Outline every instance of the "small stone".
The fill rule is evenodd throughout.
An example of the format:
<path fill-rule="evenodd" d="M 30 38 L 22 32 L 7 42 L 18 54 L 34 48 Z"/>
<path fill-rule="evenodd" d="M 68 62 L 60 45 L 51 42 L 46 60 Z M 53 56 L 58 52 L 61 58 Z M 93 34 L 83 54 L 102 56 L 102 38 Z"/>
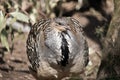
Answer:
<path fill-rule="evenodd" d="M 4 77 L 3 76 L 0 72 L 0 78 Z"/>

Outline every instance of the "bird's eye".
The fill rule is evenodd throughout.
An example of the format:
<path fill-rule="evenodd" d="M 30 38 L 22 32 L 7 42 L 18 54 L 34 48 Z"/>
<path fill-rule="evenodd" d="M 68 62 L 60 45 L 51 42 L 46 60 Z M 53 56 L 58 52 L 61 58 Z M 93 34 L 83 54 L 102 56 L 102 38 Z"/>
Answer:
<path fill-rule="evenodd" d="M 62 23 L 57 23 L 60 25 L 62 25 Z"/>
<path fill-rule="evenodd" d="M 59 22 L 58 21 L 58 25 L 64 26 L 64 24 Z"/>

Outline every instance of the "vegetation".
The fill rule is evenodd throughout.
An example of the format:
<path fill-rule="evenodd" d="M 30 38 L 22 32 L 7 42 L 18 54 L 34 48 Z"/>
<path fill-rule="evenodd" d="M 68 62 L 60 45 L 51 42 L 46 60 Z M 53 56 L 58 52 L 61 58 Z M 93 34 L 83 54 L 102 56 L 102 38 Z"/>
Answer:
<path fill-rule="evenodd" d="M 97 74 L 97 79 L 114 80 L 119 80 L 120 73 L 120 69 L 118 63 L 120 59 L 119 51 L 120 49 L 119 43 L 120 39 L 119 40 L 120 35 L 119 34 L 120 30 L 119 25 L 120 27 L 120 19 L 119 15 L 120 13 L 120 9 L 119 4 L 120 6 L 120 1 L 118 0 L 0 0 L 0 77 L 1 75 L 1 63 L 4 57 L 4 52 L 6 52 L 11 53 L 17 49 L 14 46 L 15 40 L 14 42 L 15 36 L 16 34 L 20 36 L 21 35 L 27 35 L 31 27 L 34 23 L 38 21 L 42 18 L 50 18 L 66 16 L 73 17 L 77 19 L 81 24 L 85 33 L 86 37 L 87 38 L 90 52 L 90 61 L 85 71 L 81 76 L 85 77 L 82 79 L 89 79 L 94 80 Z M 23 55 L 22 52 L 23 54 L 22 50 L 19 55 L 21 55 L 25 56 L 25 51 Z M 21 44 L 23 48 L 25 48 L 25 44 Z M 18 42 L 22 41 L 22 39 L 21 38 Z M 114 4 L 115 6 L 115 12 L 114 9 Z M 17 55 L 19 54 L 15 53 L 13 53 Z M 26 61 L 26 66 L 27 64 L 27 59 Z M 9 64 L 10 66 L 11 68 L 11 64 Z M 30 79 L 33 80 L 33 79 L 34 78 Z M 73 80 L 73 78 L 70 79 Z M 1 56 L 2 53 L 2 58 Z M 114 56 L 117 55 L 119 56 Z M 19 62 L 22 60 L 18 61 Z M 100 69 L 99 67 L 100 64 Z"/>

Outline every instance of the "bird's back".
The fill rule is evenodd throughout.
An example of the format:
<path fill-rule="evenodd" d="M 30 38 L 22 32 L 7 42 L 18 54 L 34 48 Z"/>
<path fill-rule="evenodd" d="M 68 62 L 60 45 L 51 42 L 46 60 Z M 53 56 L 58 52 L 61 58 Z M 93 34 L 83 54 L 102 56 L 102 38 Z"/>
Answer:
<path fill-rule="evenodd" d="M 28 36 L 27 43 L 27 50 L 28 58 L 32 66 L 32 70 L 36 73 L 35 75 L 39 78 L 43 78 L 44 80 L 44 76 L 46 78 L 56 78 L 56 79 L 64 76 L 68 76 L 72 74 L 77 74 L 81 72 L 84 69 L 88 62 L 88 50 L 85 38 L 80 24 L 78 21 L 72 18 L 68 17 L 67 18 L 63 17 L 65 18 L 56 18 L 52 19 L 42 20 L 34 25 L 33 26 Z"/>

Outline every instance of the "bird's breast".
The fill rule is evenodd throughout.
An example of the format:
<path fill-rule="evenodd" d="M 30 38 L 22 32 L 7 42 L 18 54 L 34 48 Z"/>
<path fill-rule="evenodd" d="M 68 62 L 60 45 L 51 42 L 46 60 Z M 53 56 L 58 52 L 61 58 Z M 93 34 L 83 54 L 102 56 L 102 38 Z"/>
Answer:
<path fill-rule="evenodd" d="M 53 64 L 54 63 L 61 66 L 65 66 L 64 67 L 72 63 L 71 62 L 71 61 L 79 51 L 79 45 L 77 41 L 77 39 L 73 33 L 69 30 L 60 31 L 55 29 L 52 30 L 51 28 L 51 31 L 47 32 L 48 33 L 44 35 L 46 35 L 45 44 L 46 48 L 47 48 L 45 56 L 47 56 L 48 61 Z"/>

